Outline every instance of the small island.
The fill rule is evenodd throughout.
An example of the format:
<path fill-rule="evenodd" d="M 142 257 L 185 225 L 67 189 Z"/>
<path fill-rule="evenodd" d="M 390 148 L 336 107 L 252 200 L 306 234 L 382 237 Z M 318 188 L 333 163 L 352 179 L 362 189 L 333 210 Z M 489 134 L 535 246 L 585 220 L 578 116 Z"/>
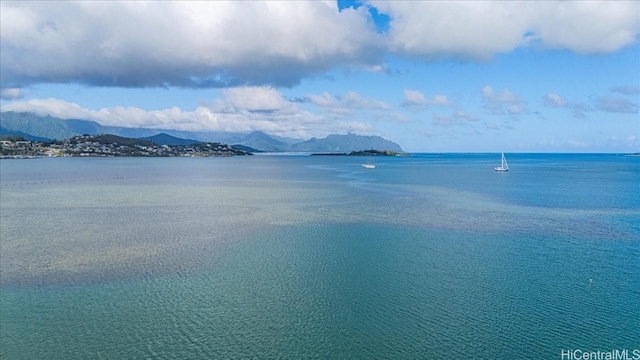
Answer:
<path fill-rule="evenodd" d="M 403 153 L 387 150 L 362 150 L 358 151 L 353 151 L 349 153 L 313 153 L 310 155 L 321 156 L 408 156 L 408 153 Z"/>

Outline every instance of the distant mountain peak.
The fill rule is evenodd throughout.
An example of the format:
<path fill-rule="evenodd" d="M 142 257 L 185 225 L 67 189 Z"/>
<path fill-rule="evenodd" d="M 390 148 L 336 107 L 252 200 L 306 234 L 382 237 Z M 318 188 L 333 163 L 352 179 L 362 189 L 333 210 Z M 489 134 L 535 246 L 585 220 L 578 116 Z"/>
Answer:
<path fill-rule="evenodd" d="M 179 138 L 168 134 L 163 132 L 152 136 L 139 138 L 145 140 L 150 141 L 158 145 L 191 145 L 196 144 L 201 142 L 197 140 Z"/>
<path fill-rule="evenodd" d="M 104 126 L 94 121 L 77 119 L 67 120 L 29 113 L 1 112 L 0 117 L 0 125 L 6 133 L 10 132 L 18 132 L 28 135 L 42 138 L 63 140 L 78 135 L 85 135 L 110 134 L 132 138 L 140 138 L 162 145 L 190 145 L 199 142 L 217 142 L 232 143 L 249 147 L 260 151 L 277 152 L 291 151 L 310 152 L 344 152 L 372 150 L 404 152 L 398 144 L 378 136 L 368 136 L 351 133 L 343 134 L 331 134 L 321 139 L 314 137 L 305 141 L 298 139 L 274 136 L 268 134 L 262 131 L 254 131 L 248 134 L 217 132 L 193 132 L 163 129 L 133 128 L 128 128 L 113 126 Z"/>
<path fill-rule="evenodd" d="M 311 152 L 347 152 L 367 150 L 378 150 L 382 151 L 387 150 L 397 152 L 403 152 L 400 146 L 396 143 L 385 139 L 379 136 L 366 136 L 349 133 L 344 135 L 338 134 L 331 134 L 324 138 L 320 139 L 315 138 L 296 144 L 292 147 L 294 151 Z"/>

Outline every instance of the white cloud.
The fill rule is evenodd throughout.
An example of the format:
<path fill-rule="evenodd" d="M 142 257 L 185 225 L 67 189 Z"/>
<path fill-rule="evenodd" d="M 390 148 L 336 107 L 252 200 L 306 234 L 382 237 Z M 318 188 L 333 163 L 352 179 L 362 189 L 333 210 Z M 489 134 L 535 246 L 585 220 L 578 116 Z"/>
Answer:
<path fill-rule="evenodd" d="M 389 40 L 392 50 L 402 54 L 419 57 L 456 56 L 486 58 L 498 52 L 507 52 L 522 44 L 522 35 L 526 30 L 526 25 L 517 10 L 519 5 L 512 2 L 495 3 L 468 1 L 391 2 L 383 1 L 375 1 L 371 3 L 382 12 L 390 16 Z"/>
<path fill-rule="evenodd" d="M 577 118 L 585 118 L 587 112 L 592 110 L 590 106 L 584 103 L 578 102 L 570 101 L 559 95 L 555 93 L 547 93 L 543 98 L 543 105 L 554 108 L 565 108 L 569 109 L 573 112 L 573 116 Z"/>
<path fill-rule="evenodd" d="M 391 106 L 383 101 L 375 100 L 368 99 L 363 97 L 357 92 L 350 91 L 345 94 L 342 98 L 346 106 L 353 108 L 360 109 L 387 110 L 391 108 Z"/>
<path fill-rule="evenodd" d="M 479 118 L 475 115 L 471 113 L 469 113 L 465 111 L 459 110 L 457 110 L 453 113 L 455 118 L 458 119 L 469 121 L 477 121 L 478 119 Z"/>
<path fill-rule="evenodd" d="M 405 114 L 397 111 L 388 103 L 375 99 L 367 98 L 352 90 L 341 95 L 332 95 L 327 92 L 310 95 L 300 101 L 314 106 L 310 111 L 323 118 L 327 121 L 331 121 L 335 123 L 353 122 L 354 119 L 362 119 L 359 121 L 368 126 L 365 128 L 361 128 L 361 132 L 373 135 L 387 135 L 381 132 L 373 126 L 383 123 L 410 123 L 414 120 Z"/>
<path fill-rule="evenodd" d="M 95 110 L 84 108 L 77 104 L 53 98 L 46 99 L 33 99 L 25 101 L 15 101 L 4 106 L 4 111 L 31 112 L 42 115 L 49 115 L 65 119 L 82 119 L 96 121 L 105 126 L 139 127 L 158 128 L 167 128 L 179 130 L 208 130 L 247 131 L 246 127 L 239 123 L 233 123 L 230 117 L 224 118 L 219 116 L 205 108 L 201 107 L 192 112 L 183 111 L 176 107 L 149 111 L 135 107 L 125 107 L 119 106 Z"/>
<path fill-rule="evenodd" d="M 325 108 L 345 114 L 350 114 L 355 110 L 362 110 L 373 111 L 380 110 L 384 111 L 393 109 L 388 103 L 378 100 L 366 98 L 354 91 L 349 91 L 344 94 L 337 96 L 333 96 L 327 92 L 325 92 L 319 95 L 310 95 L 308 98 L 309 102 L 317 106 Z"/>
<path fill-rule="evenodd" d="M 434 114 L 433 119 L 435 120 L 434 124 L 441 127 L 465 126 L 470 126 L 479 120 L 479 119 L 476 115 L 462 110 L 454 110 L 451 114 L 447 115 L 443 114 Z"/>
<path fill-rule="evenodd" d="M 434 95 L 433 100 L 432 98 L 432 103 L 436 105 L 440 105 L 445 106 L 449 105 L 449 102 L 447 96 L 443 95 Z"/>
<path fill-rule="evenodd" d="M 606 53 L 613 52 L 636 41 L 640 30 L 640 3 L 633 1 L 555 1 L 536 4 L 535 8 L 532 14 L 533 20 L 531 26 L 543 45 L 552 48 L 567 49 L 581 53 Z"/>
<path fill-rule="evenodd" d="M 546 106 L 558 108 L 566 108 L 572 110 L 575 117 L 582 118 L 586 117 L 586 112 L 597 110 L 613 113 L 634 114 L 638 114 L 638 103 L 621 96 L 613 96 L 609 95 L 596 97 L 592 99 L 592 105 L 579 102 L 568 101 L 559 95 L 554 93 L 549 93 L 543 97 L 543 102 Z M 633 93 L 634 87 L 624 87 L 622 88 L 615 88 L 611 91 L 625 95 Z"/>
<path fill-rule="evenodd" d="M 518 104 L 522 102 L 522 100 L 508 89 L 508 87 L 501 92 L 495 96 L 492 100 L 498 102 L 508 104 Z"/>
<path fill-rule="evenodd" d="M 22 98 L 24 95 L 23 89 L 19 88 L 5 88 L 0 90 L 0 99 L 7 100 L 13 100 Z"/>
<path fill-rule="evenodd" d="M 78 83 L 99 86 L 142 87 L 232 87 L 249 85 L 292 86 L 304 78 L 342 67 L 388 72 L 383 59 L 388 52 L 427 60 L 439 57 L 455 57 L 484 59 L 532 44 L 584 53 L 609 53 L 637 41 L 640 30 L 640 2 L 628 1 L 404 1 L 370 1 L 369 5 L 390 16 L 388 31 L 378 33 L 367 7 L 339 9 L 334 1 L 160 1 L 156 2 L 94 1 L 1 1 L 0 6 L 1 65 L 0 82 L 3 88 L 26 86 L 37 83 Z"/>
<path fill-rule="evenodd" d="M 60 114 L 64 114 L 65 118 L 75 118 L 86 115 L 86 113 L 79 105 L 61 100 L 51 98 L 47 99 L 33 99 L 25 101 L 14 101 L 3 106 L 3 111 L 26 112 L 30 112 L 42 115 L 51 115 L 55 117 L 60 117 Z"/>
<path fill-rule="evenodd" d="M 484 98 L 493 98 L 494 96 L 494 91 L 492 87 L 488 85 L 486 85 L 482 90 L 482 94 Z"/>
<path fill-rule="evenodd" d="M 336 107 L 338 104 L 337 100 L 331 95 L 327 92 L 326 91 L 319 95 L 310 95 L 309 98 L 311 102 L 315 105 L 323 107 Z"/>
<path fill-rule="evenodd" d="M 221 91 L 225 98 L 225 103 L 237 109 L 251 111 L 279 111 L 288 110 L 295 111 L 295 105 L 285 99 L 279 91 L 270 87 L 237 87 L 225 89 Z"/>
<path fill-rule="evenodd" d="M 4 2 L 0 4 L 3 83 L 56 82 L 77 82 L 102 86 L 229 86 L 251 84 L 293 85 L 306 76 L 323 72 L 336 66 L 351 64 L 366 66 L 379 65 L 381 42 L 366 8 L 338 10 L 336 3 L 315 1 L 301 2 L 207 2 L 203 1 L 141 2 Z"/>
<path fill-rule="evenodd" d="M 14 101 L 3 106 L 3 111 L 30 112 L 42 115 L 49 115 L 64 119 L 79 119 L 92 120 L 106 126 L 139 127 L 158 129 L 168 129 L 188 131 L 206 131 L 247 132 L 259 130 L 275 135 L 299 138 L 322 137 L 334 133 L 341 133 L 377 134 L 371 124 L 349 114 L 344 114 L 332 111 L 328 114 L 321 112 L 315 113 L 298 107 L 296 103 L 285 99 L 279 91 L 266 87 L 231 88 L 221 92 L 223 97 L 215 100 L 210 105 L 197 107 L 193 112 L 174 107 L 157 110 L 147 110 L 136 107 L 125 107 L 119 106 L 97 110 L 85 108 L 77 104 L 54 98 Z M 382 109 L 375 100 L 366 99 L 356 93 L 348 93 L 347 100 L 341 100 L 337 105 L 346 106 L 353 102 L 368 106 L 364 111 L 376 111 Z"/>
<path fill-rule="evenodd" d="M 513 115 L 522 114 L 525 110 L 524 106 L 521 104 L 516 104 L 512 105 L 508 105 L 506 108 L 506 110 L 509 114 Z"/>
<path fill-rule="evenodd" d="M 431 99 L 427 99 L 423 93 L 417 90 L 404 89 L 404 99 L 401 106 L 413 107 L 414 106 L 439 105 L 437 106 L 449 106 L 450 104 L 448 99 L 446 95 L 434 95 Z"/>
<path fill-rule="evenodd" d="M 418 105 L 422 105 L 426 104 L 427 101 L 423 93 L 417 90 L 414 90 L 404 89 L 404 99 L 403 104 L 407 106 Z"/>
<path fill-rule="evenodd" d="M 631 101 L 625 98 L 613 96 L 600 96 L 595 101 L 595 105 L 598 109 L 606 112 L 619 113 L 638 113 L 638 104 Z"/>
<path fill-rule="evenodd" d="M 519 47 L 537 43 L 549 48 L 565 49 L 582 53 L 609 53 L 635 42 L 640 31 L 640 3 L 631 1 L 547 1 L 543 2 L 521 1 L 426 1 L 422 2 L 370 1 L 378 10 L 390 16 L 389 43 L 393 50 L 404 55 L 425 58 L 444 56 L 457 56 L 487 59 L 497 53 L 507 53 Z"/>
<path fill-rule="evenodd" d="M 506 88 L 499 92 L 496 92 L 491 86 L 487 85 L 481 90 L 481 94 L 485 103 L 485 109 L 490 113 L 496 115 L 516 115 L 524 113 L 526 110 L 525 106 L 526 102 L 522 98 L 511 91 L 510 89 Z"/>
<path fill-rule="evenodd" d="M 565 99 L 559 95 L 554 93 L 548 93 L 550 94 L 546 94 L 543 98 L 545 105 L 553 107 L 563 107 L 567 105 L 567 103 Z"/>

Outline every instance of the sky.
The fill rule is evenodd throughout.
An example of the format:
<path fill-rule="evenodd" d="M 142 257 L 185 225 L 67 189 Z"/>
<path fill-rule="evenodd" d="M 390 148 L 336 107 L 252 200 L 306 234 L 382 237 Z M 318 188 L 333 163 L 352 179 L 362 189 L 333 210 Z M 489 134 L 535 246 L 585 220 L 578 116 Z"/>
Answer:
<path fill-rule="evenodd" d="M 0 104 L 3 111 L 23 111 L 69 119 L 94 120 L 104 125 L 197 131 L 264 132 L 270 134 L 304 139 L 350 133 L 381 136 L 399 144 L 408 152 L 640 152 L 640 1 L 247 1 L 237 2 L 55 1 L 1 1 L 0 6 Z"/>

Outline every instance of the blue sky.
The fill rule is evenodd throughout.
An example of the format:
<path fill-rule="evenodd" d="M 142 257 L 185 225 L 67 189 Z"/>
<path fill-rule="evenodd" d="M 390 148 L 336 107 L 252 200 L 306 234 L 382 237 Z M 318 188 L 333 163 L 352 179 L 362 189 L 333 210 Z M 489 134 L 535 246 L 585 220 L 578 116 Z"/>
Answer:
<path fill-rule="evenodd" d="M 4 2 L 0 3 L 1 29 L 0 85 L 2 111 L 28 111 L 60 117 L 94 120 L 106 125 L 201 131 L 265 132 L 275 135 L 303 138 L 322 137 L 332 133 L 378 135 L 399 143 L 408 152 L 640 152 L 640 3 L 631 1 L 455 2 L 434 1 L 260 2 Z"/>

